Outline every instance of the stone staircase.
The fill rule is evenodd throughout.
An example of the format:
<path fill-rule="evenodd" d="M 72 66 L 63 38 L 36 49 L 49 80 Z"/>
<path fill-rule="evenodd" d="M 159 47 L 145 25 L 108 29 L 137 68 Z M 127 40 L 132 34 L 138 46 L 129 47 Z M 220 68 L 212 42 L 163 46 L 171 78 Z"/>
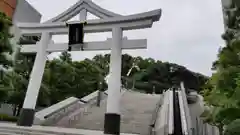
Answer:
<path fill-rule="evenodd" d="M 0 123 L 0 134 L 3 135 L 23 135 L 21 134 L 28 135 L 103 135 L 104 120 L 104 116 L 106 109 L 106 105 L 107 101 L 106 97 L 101 101 L 101 105 L 99 108 L 94 102 L 90 102 L 64 117 L 59 121 L 55 124 L 51 126 L 49 125 L 47 126 L 35 125 L 31 127 L 22 127 L 15 124 L 9 123 Z M 155 95 L 147 94 L 131 91 L 124 90 L 122 93 L 121 102 L 121 135 L 148 135 L 149 128 L 151 124 L 153 114 L 155 110 L 157 104 L 160 100 L 161 95 Z"/>
<path fill-rule="evenodd" d="M 125 91 L 122 96 L 121 101 L 121 133 L 128 133 L 146 135 L 148 132 L 149 126 L 151 122 L 152 115 L 156 106 L 156 105 L 160 99 L 160 95 L 153 95 L 136 92 L 130 91 Z M 93 106 L 86 111 L 80 118 L 78 122 L 73 126 L 74 128 L 90 130 L 98 130 L 103 131 L 104 123 L 104 116 L 106 109 L 106 99 L 101 102 L 101 107 Z"/>

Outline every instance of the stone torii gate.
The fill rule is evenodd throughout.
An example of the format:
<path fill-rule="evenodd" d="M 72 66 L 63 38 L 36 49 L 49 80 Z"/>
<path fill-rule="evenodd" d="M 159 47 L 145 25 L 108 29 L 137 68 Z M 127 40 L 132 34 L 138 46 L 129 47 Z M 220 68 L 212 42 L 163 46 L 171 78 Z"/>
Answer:
<path fill-rule="evenodd" d="M 90 42 L 73 46 L 71 50 L 74 51 L 79 51 L 81 47 L 84 50 L 111 50 L 110 65 L 110 75 L 108 86 L 108 90 L 107 109 L 105 114 L 104 133 L 117 135 L 120 134 L 120 108 L 119 110 L 120 103 L 121 71 L 121 59 L 122 49 L 140 49 L 146 48 L 147 43 L 146 39 L 130 40 L 122 37 L 124 30 L 130 30 L 148 28 L 152 27 L 153 22 L 159 21 L 161 14 L 161 9 L 151 11 L 133 15 L 123 16 L 104 9 L 95 4 L 90 0 L 79 0 L 76 4 L 57 16 L 43 23 L 18 23 L 17 26 L 20 32 L 18 36 L 22 35 L 31 36 L 41 36 L 41 40 L 35 45 L 22 45 L 21 52 L 24 53 L 37 53 L 30 79 L 22 110 L 18 123 L 19 126 L 32 126 L 33 122 L 36 103 L 38 95 L 48 53 L 51 52 L 56 52 L 67 51 L 69 46 L 67 43 L 54 44 L 51 39 L 53 34 L 54 35 L 68 34 L 69 30 L 65 22 L 80 13 L 79 21 L 68 22 L 68 24 L 77 24 L 86 21 L 87 25 L 84 28 L 84 33 L 112 32 L 112 39 L 107 39 L 107 41 L 97 42 Z M 101 19 L 86 20 L 88 11 Z"/>

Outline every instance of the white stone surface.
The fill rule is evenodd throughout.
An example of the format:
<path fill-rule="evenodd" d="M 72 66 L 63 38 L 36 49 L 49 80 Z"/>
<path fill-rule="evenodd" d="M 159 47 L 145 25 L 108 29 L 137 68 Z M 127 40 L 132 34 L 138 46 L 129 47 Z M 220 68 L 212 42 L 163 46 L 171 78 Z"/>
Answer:
<path fill-rule="evenodd" d="M 152 114 L 155 108 L 157 103 L 160 99 L 160 95 L 150 95 L 142 93 L 135 92 L 129 91 L 127 91 L 123 93 L 120 103 L 121 105 L 120 109 L 121 115 L 121 133 L 126 133 L 141 134 L 145 135 L 147 133 L 152 116 Z M 101 103 L 101 107 L 93 107 L 88 110 L 74 127 L 81 129 L 99 130 L 103 130 L 104 122 L 104 114 L 106 110 L 106 100 L 105 100 Z"/>
<path fill-rule="evenodd" d="M 158 113 L 158 117 L 157 117 L 154 130 L 156 135 L 166 135 L 164 134 L 168 133 L 168 127 L 169 119 L 171 116 L 169 114 L 169 91 L 165 91 L 167 92 L 164 92 L 161 98 L 162 102 L 161 108 L 160 109 Z"/>
<path fill-rule="evenodd" d="M 99 90 L 98 90 L 80 99 L 86 102 L 90 102 L 88 101 L 95 99 L 97 97 Z"/>
<path fill-rule="evenodd" d="M 37 112 L 35 115 L 36 118 L 40 120 L 45 120 L 45 118 L 44 117 L 54 113 L 56 113 L 61 109 L 63 109 L 71 105 L 76 103 L 79 104 L 84 104 L 80 102 L 78 98 L 72 97 L 69 98 L 60 102 L 49 107 Z"/>
<path fill-rule="evenodd" d="M 98 90 L 94 92 L 93 92 L 90 94 L 80 99 L 83 101 L 88 102 L 89 102 L 96 99 L 98 95 L 99 90 Z M 103 92 L 105 93 L 103 94 L 107 94 L 107 90 Z"/>
<path fill-rule="evenodd" d="M 204 106 L 203 97 L 199 95 L 198 94 L 198 99 L 196 103 L 192 104 L 189 105 L 190 112 L 192 124 L 192 126 L 195 130 L 196 133 L 197 130 L 196 129 L 198 128 L 198 132 L 200 133 L 204 132 L 204 135 L 219 135 L 218 129 L 215 127 L 208 124 L 203 123 L 203 122 L 200 117 L 200 116 L 203 112 L 204 110 Z M 198 118 L 198 121 L 197 120 Z M 197 124 L 198 123 L 198 126 Z"/>
<path fill-rule="evenodd" d="M 86 106 L 93 104 L 92 102 L 95 102 L 96 99 L 99 91 L 98 90 L 80 99 L 85 102 L 87 103 L 85 103 L 81 102 L 78 98 L 72 97 L 69 98 L 62 101 L 51 106 L 46 108 L 39 111 L 35 114 L 34 124 L 38 124 L 36 125 L 42 124 L 52 119 L 54 119 L 57 121 L 53 121 L 56 123 L 60 123 L 58 122 L 63 120 L 62 119 L 69 121 L 69 120 L 73 118 L 68 116 L 74 114 L 72 113 L 76 113 L 79 109 L 86 108 Z M 58 120 L 57 119 L 57 117 L 63 117 Z M 44 118 L 47 116 L 48 116 L 48 118 Z M 51 124 L 55 125 L 54 123 Z M 104 95 L 103 98 L 105 98 Z M 64 118 L 67 117 L 69 118 Z"/>
<path fill-rule="evenodd" d="M 51 40 L 51 35 L 48 33 L 43 33 L 40 41 L 37 45 L 38 49 L 37 54 L 35 59 L 34 64 L 30 77 L 29 84 L 27 89 L 26 96 L 24 100 L 23 108 L 26 109 L 33 109 L 34 111 L 36 104 L 40 87 L 42 79 L 42 78 L 44 71 L 45 65 L 47 58 L 47 53 L 46 51 L 47 47 Z"/>
<path fill-rule="evenodd" d="M 122 55 L 122 42 L 123 32 L 121 28 L 119 27 L 115 27 L 117 28 L 113 28 L 112 33 L 112 37 L 113 37 L 112 41 L 111 50 L 110 63 L 109 72 L 108 87 L 107 107 L 106 113 L 120 114 L 120 107 L 121 85 L 121 81 Z"/>
<path fill-rule="evenodd" d="M 59 121 L 52 125 L 54 125 L 62 127 L 70 127 L 79 121 L 80 118 L 81 120 L 82 115 L 83 115 L 88 112 L 88 111 L 91 107 L 96 106 L 97 98 L 98 94 L 95 92 L 93 92 L 93 93 L 89 95 L 84 97 L 86 103 L 75 110 L 71 113 L 70 113 L 67 115 L 66 115 L 59 120 Z M 101 98 L 102 98 L 101 101 L 106 99 L 107 95 L 107 91 L 105 91 L 104 93 L 103 91 Z M 81 100 L 83 100 L 82 98 Z"/>

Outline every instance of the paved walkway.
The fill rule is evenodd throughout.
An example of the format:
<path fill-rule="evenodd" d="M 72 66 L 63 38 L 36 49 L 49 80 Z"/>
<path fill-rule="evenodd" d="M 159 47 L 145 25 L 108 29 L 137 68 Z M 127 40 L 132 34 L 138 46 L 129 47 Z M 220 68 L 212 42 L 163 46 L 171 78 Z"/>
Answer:
<path fill-rule="evenodd" d="M 2 123 L 0 123 L 0 135 L 7 135 L 20 134 L 37 135 L 57 135 L 61 134 L 68 135 L 104 135 L 102 131 L 92 130 L 75 129 L 71 128 L 66 128 L 54 127 L 46 126 L 48 127 L 43 126 L 39 126 L 25 127 L 16 126 L 16 124 Z M 135 134 L 125 134 L 121 133 L 121 135 L 137 135 Z"/>
<path fill-rule="evenodd" d="M 130 91 L 126 91 L 123 95 L 121 99 L 121 133 L 128 133 L 139 134 L 143 135 L 147 134 L 148 129 L 151 121 L 152 115 L 157 103 L 160 99 L 160 95 L 150 95 L 142 93 Z M 104 115 L 106 108 L 106 100 L 105 100 L 101 102 L 101 107 L 93 107 L 89 109 L 87 113 L 86 113 L 81 117 L 79 122 L 74 126 L 75 128 L 93 130 L 103 130 L 104 122 Z"/>

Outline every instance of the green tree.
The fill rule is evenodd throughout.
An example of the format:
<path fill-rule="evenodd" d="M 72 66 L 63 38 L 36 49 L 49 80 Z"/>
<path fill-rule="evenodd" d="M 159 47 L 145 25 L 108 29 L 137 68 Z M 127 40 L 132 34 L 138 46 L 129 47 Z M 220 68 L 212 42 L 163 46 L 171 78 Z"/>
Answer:
<path fill-rule="evenodd" d="M 11 44 L 10 45 L 10 40 L 12 37 L 12 35 L 10 33 L 10 27 L 12 26 L 12 22 L 11 22 L 10 18 L 7 17 L 5 13 L 0 12 L 0 103 L 5 102 L 7 95 L 8 88 L 6 87 L 5 86 L 7 82 L 3 80 L 3 79 L 5 75 L 5 69 L 7 69 L 13 65 L 12 61 L 9 57 L 13 52 L 13 48 Z"/>
<path fill-rule="evenodd" d="M 239 24 L 240 8 L 236 6 L 235 0 L 229 8 L 230 10 L 225 10 L 228 17 L 226 27 L 226 31 L 223 35 L 223 38 L 226 42 L 226 46 L 219 50 L 218 58 L 213 64 L 213 68 L 216 72 L 212 76 L 209 81 L 203 93 L 202 93 L 207 104 L 209 106 L 214 110 L 219 110 L 214 112 L 215 116 L 211 111 L 210 113 L 208 122 L 212 123 L 216 125 L 217 123 L 222 135 L 224 127 L 228 127 L 226 131 L 225 130 L 225 135 L 235 135 L 240 132 L 235 128 L 240 126 L 238 125 L 233 126 L 233 124 L 240 124 L 234 121 L 240 118 L 240 89 L 239 85 L 240 75 L 239 77 L 240 69 L 240 56 L 239 58 L 240 51 L 240 47 L 239 33 L 240 29 Z"/>
<path fill-rule="evenodd" d="M 66 51 L 62 53 L 61 52 L 60 59 L 61 60 L 67 62 L 72 62 L 71 54 Z"/>
<path fill-rule="evenodd" d="M 9 66 L 12 66 L 12 60 L 7 57 L 13 53 L 13 48 L 11 44 L 10 45 L 10 41 L 9 39 L 13 37 L 10 33 L 10 27 L 12 26 L 12 22 L 11 22 L 10 18 L 7 17 L 5 13 L 0 12 L 0 65 L 4 67 L 5 68 L 9 68 Z"/>
<path fill-rule="evenodd" d="M 239 135 L 240 133 L 240 129 L 239 131 L 240 125 L 240 119 L 237 119 L 235 120 L 229 124 L 226 128 L 225 135 Z"/>
<path fill-rule="evenodd" d="M 86 59 L 82 61 L 72 61 L 71 57 L 72 56 L 66 53 L 62 53 L 62 54 L 59 59 L 55 59 L 47 62 L 44 75 L 43 82 L 45 84 L 50 88 L 50 93 L 51 99 L 50 104 L 53 104 L 72 96 L 80 98 L 91 93 L 92 92 L 98 89 L 99 81 L 103 70 L 99 70 L 99 67 L 93 64 L 95 63 L 88 59 Z"/>

